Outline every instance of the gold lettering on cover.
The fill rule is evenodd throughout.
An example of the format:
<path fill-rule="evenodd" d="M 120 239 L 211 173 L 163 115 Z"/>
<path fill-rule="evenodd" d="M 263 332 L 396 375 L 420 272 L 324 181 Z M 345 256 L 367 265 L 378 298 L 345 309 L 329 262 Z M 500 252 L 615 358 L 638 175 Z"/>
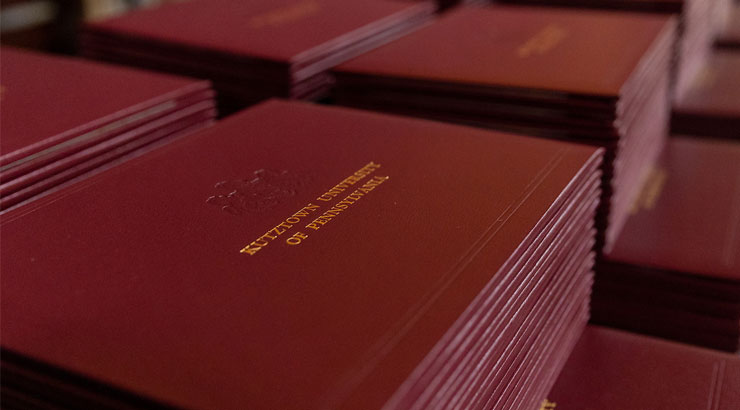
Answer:
<path fill-rule="evenodd" d="M 553 410 L 555 409 L 557 405 L 555 402 L 551 402 L 547 399 L 544 399 L 540 406 L 539 410 Z"/>
<path fill-rule="evenodd" d="M 370 162 L 318 197 L 316 201 L 328 202 L 333 200 L 343 192 L 347 195 L 304 226 L 307 228 L 316 231 L 339 215 L 347 210 L 360 199 L 364 197 L 390 178 L 389 176 L 374 176 L 366 180 L 360 186 L 356 185 L 380 168 L 381 164 Z M 321 205 L 310 203 L 291 215 L 240 250 L 241 254 L 254 255 L 279 237 L 287 232 L 296 225 L 303 222 L 303 219 L 316 212 L 320 212 Z M 300 244 L 310 236 L 303 232 L 295 232 L 285 240 L 286 244 L 293 246 Z M 348 194 L 345 193 L 352 187 L 356 188 Z"/>
<path fill-rule="evenodd" d="M 318 201 L 329 202 L 343 192 L 378 169 L 382 165 L 370 162 L 350 176 L 346 178 L 323 194 L 316 198 Z"/>
<path fill-rule="evenodd" d="M 310 203 L 298 211 L 276 226 L 268 231 L 245 247 L 240 250 L 240 253 L 244 253 L 249 255 L 253 255 L 263 248 L 269 245 L 270 242 L 274 240 L 279 236 L 286 232 L 296 224 L 311 213 L 317 210 L 320 206 Z"/>
<path fill-rule="evenodd" d="M 268 26 L 279 26 L 293 22 L 317 13 L 320 7 L 316 0 L 308 0 L 275 9 L 265 13 L 255 16 L 250 19 L 248 24 L 250 28 L 259 29 Z"/>
<path fill-rule="evenodd" d="M 309 238 L 308 237 L 308 235 L 304 233 L 300 232 L 296 232 L 296 233 L 287 239 L 286 238 L 286 243 L 290 245 L 299 245 L 303 239 Z"/>
<path fill-rule="evenodd" d="M 535 55 L 542 55 L 553 49 L 567 37 L 568 33 L 563 27 L 555 24 L 548 24 L 518 48 L 517 53 L 520 58 L 526 58 Z"/>
<path fill-rule="evenodd" d="M 630 210 L 630 214 L 635 214 L 642 210 L 653 210 L 662 192 L 669 174 L 665 168 L 653 167 L 644 178 L 641 190 L 635 199 Z"/>
<path fill-rule="evenodd" d="M 341 213 L 347 209 L 361 198 L 373 190 L 379 185 L 391 178 L 388 176 L 374 176 L 374 177 L 340 201 L 335 204 L 329 209 L 305 226 L 307 228 L 317 230 L 335 218 Z"/>

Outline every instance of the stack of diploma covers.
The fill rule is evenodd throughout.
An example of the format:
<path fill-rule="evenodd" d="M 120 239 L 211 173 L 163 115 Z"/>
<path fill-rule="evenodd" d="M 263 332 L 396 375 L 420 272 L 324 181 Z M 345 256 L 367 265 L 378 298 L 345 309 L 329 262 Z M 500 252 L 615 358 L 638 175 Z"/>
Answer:
<path fill-rule="evenodd" d="M 325 95 L 332 82 L 326 71 L 338 63 L 400 36 L 432 18 L 436 5 L 428 2 L 417 3 L 386 0 L 361 1 L 353 0 L 195 0 L 184 2 L 173 2 L 158 7 L 141 10 L 124 16 L 90 24 L 81 38 L 81 47 L 84 55 L 108 61 L 139 66 L 212 80 L 226 110 L 230 111 L 272 96 L 312 99 Z"/>
<path fill-rule="evenodd" d="M 586 330 L 541 409 L 552 410 L 563 408 L 574 410 L 589 410 L 602 408 L 619 409 L 642 409 L 661 410 L 692 409 L 735 410 L 740 402 L 740 360 L 737 356 L 682 344 L 596 326 L 589 326 Z"/>
<path fill-rule="evenodd" d="M 630 11 L 646 13 L 654 13 L 666 15 L 675 14 L 679 16 L 678 41 L 675 54 L 675 63 L 673 68 L 675 92 L 677 97 L 682 97 L 689 87 L 692 80 L 710 54 L 715 37 L 721 33 L 728 33 L 724 38 L 731 37 L 731 29 L 724 29 L 731 26 L 730 17 L 734 0 L 504 0 L 504 2 L 522 5 L 530 5 Z"/>
<path fill-rule="evenodd" d="M 728 138 L 740 140 L 740 52 L 723 50 L 714 53 L 696 77 L 683 97 L 674 103 L 671 124 L 671 131 L 676 134 L 722 138 Z"/>
<path fill-rule="evenodd" d="M 3 405 L 9 408 L 170 406 L 197 409 L 361 409 L 536 408 L 549 390 L 588 321 L 595 239 L 594 218 L 600 195 L 602 149 L 582 145 L 525 137 L 427 121 L 293 102 L 267 101 L 194 134 L 6 214 L 1 223 Z"/>
<path fill-rule="evenodd" d="M 1 121 L 0 129 L 0 210 L 5 210 L 44 194 L 64 184 L 134 156 L 151 147 L 171 140 L 210 124 L 215 116 L 214 94 L 208 82 L 67 58 L 43 55 L 3 47 L 0 98 Z"/>
<path fill-rule="evenodd" d="M 740 338 L 740 143 L 733 141 L 672 138 L 661 161 L 648 178 L 630 217 L 613 250 L 599 268 L 593 301 L 595 322 L 648 334 L 727 351 L 738 351 Z"/>
<path fill-rule="evenodd" d="M 740 49 L 740 5 L 736 1 L 727 16 L 725 22 L 724 27 L 718 34 L 715 45 L 721 48 L 726 48 L 732 50 L 736 50 Z"/>
<path fill-rule="evenodd" d="M 669 71 L 675 36 L 675 20 L 669 17 L 645 14 L 515 7 L 491 7 L 486 9 L 469 8 L 450 12 L 431 25 L 337 67 L 337 101 L 342 104 L 468 124 L 543 137 L 590 144 L 606 148 L 604 167 L 604 197 L 597 224 L 607 247 L 612 243 L 625 219 L 632 200 L 639 188 L 639 182 L 662 148 L 667 132 L 669 109 Z"/>

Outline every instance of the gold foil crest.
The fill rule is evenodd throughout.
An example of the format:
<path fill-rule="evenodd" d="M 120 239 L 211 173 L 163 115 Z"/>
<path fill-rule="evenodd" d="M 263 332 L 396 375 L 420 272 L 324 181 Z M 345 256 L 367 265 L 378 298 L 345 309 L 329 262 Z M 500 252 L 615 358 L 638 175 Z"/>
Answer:
<path fill-rule="evenodd" d="M 632 205 L 630 212 L 633 215 L 642 210 L 652 210 L 655 206 L 662 192 L 669 174 L 666 169 L 658 167 L 653 167 L 644 179 L 641 190 Z"/>
<path fill-rule="evenodd" d="M 266 27 L 276 27 L 291 23 L 315 14 L 319 11 L 320 7 L 319 3 L 315 0 L 301 1 L 285 6 L 254 16 L 249 19 L 248 26 L 254 29 L 258 29 Z"/>
<path fill-rule="evenodd" d="M 299 188 L 310 179 L 310 175 L 294 175 L 285 170 L 280 171 L 267 169 L 260 169 L 253 172 L 252 176 L 246 179 L 222 181 L 215 184 L 214 188 L 221 192 L 208 198 L 206 202 L 219 207 L 224 211 L 233 215 L 240 215 L 268 210 L 285 200 L 294 196 Z"/>
<path fill-rule="evenodd" d="M 561 26 L 553 23 L 551 23 L 540 30 L 517 49 L 517 53 L 520 58 L 526 58 L 535 55 L 542 55 L 550 51 L 560 44 L 568 35 L 567 30 Z"/>

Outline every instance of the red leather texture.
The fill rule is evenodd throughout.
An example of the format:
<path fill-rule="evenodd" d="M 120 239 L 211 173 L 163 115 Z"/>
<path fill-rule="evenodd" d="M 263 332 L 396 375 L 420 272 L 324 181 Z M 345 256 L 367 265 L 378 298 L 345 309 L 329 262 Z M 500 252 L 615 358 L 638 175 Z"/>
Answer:
<path fill-rule="evenodd" d="M 601 151 L 592 147 L 509 135 L 444 124 L 306 104 L 270 101 L 181 140 L 5 214 L 1 222 L 2 348 L 168 404 L 196 408 L 304 409 L 333 407 L 379 408 L 386 402 L 491 281 L 496 279 L 542 228 L 565 198 L 580 192 L 591 200 L 568 215 L 582 224 L 582 250 L 572 262 L 583 279 L 574 303 L 581 307 L 562 317 L 573 336 L 584 322 L 589 273 L 588 222 L 598 196 L 598 169 Z M 561 358 L 571 347 L 565 338 L 558 340 Z M 590 190 L 577 188 L 588 181 Z"/>
<path fill-rule="evenodd" d="M 389 44 L 340 65 L 335 70 L 339 73 L 352 73 L 502 87 L 522 88 L 599 96 L 620 96 L 625 83 L 661 32 L 668 29 L 668 16 L 628 13 L 607 13 L 595 11 L 497 6 L 483 9 L 464 9 L 447 14 L 436 22 Z"/>
<path fill-rule="evenodd" d="M 76 59 L 39 54 L 3 47 L 2 52 L 0 107 L 2 113 L 0 149 L 0 164 L 6 165 L 16 160 L 122 118 L 196 91 L 209 88 L 206 82 Z"/>
<path fill-rule="evenodd" d="M 672 132 L 679 134 L 690 135 L 729 138 L 740 140 L 740 80 L 740 53 L 724 50 L 713 53 L 701 71 L 697 75 L 683 97 L 674 104 L 672 123 Z"/>
<path fill-rule="evenodd" d="M 584 333 L 554 387 L 548 396 L 548 401 L 556 403 L 553 408 L 572 410 L 612 409 L 617 410 L 648 409 L 654 410 L 693 409 L 706 409 L 727 410 L 736 409 L 740 398 L 740 360 L 737 356 L 596 326 L 589 326 Z"/>
<path fill-rule="evenodd" d="M 662 158 L 652 173 L 633 207 L 633 213 L 628 220 L 611 253 L 606 256 L 609 261 L 722 279 L 740 280 L 740 194 L 740 143 L 714 140 L 702 140 L 684 137 L 670 139 Z"/>
<path fill-rule="evenodd" d="M 167 43 L 183 46 L 193 50 L 202 50 L 286 64 L 303 61 L 342 47 L 374 31 L 377 27 L 394 21 L 398 22 L 421 11 L 431 12 L 434 5 L 427 3 L 408 3 L 393 1 L 301 0 L 260 0 L 247 2 L 238 0 L 193 0 L 139 11 L 128 15 L 89 25 L 89 31 L 96 33 L 113 33 L 118 36 L 152 40 L 156 43 Z M 166 26 L 160 23 L 167 20 Z"/>

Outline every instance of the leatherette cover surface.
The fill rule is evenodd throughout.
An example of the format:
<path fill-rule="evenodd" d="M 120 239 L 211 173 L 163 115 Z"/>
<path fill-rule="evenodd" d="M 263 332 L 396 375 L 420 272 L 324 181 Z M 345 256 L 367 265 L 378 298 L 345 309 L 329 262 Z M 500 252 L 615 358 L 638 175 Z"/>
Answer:
<path fill-rule="evenodd" d="M 632 13 L 497 6 L 483 9 L 463 9 L 449 13 L 434 23 L 389 44 L 364 54 L 337 67 L 335 71 L 382 76 L 420 78 L 428 80 L 526 88 L 603 96 L 619 96 L 623 86 L 642 58 L 664 30 L 671 30 L 670 17 Z"/>
<path fill-rule="evenodd" d="M 733 48 L 735 49 L 740 48 L 740 5 L 734 1 L 734 5 L 726 20 L 726 24 L 723 30 L 722 29 L 718 35 L 717 43 L 721 47 Z"/>
<path fill-rule="evenodd" d="M 92 31 L 109 32 L 141 38 L 150 38 L 162 42 L 173 43 L 197 49 L 203 49 L 237 55 L 288 63 L 353 42 L 364 36 L 378 24 L 388 20 L 403 21 L 404 16 L 411 16 L 421 10 L 432 10 L 434 5 L 422 3 L 418 4 L 394 1 L 320 0 L 191 0 L 138 11 L 121 17 L 89 25 Z M 160 23 L 167 20 L 166 26 Z"/>
<path fill-rule="evenodd" d="M 45 55 L 4 47 L 0 51 L 2 55 L 0 101 L 2 120 L 0 124 L 0 164 L 4 165 L 54 144 L 154 106 L 195 91 L 208 88 L 207 82 L 70 58 Z"/>
<path fill-rule="evenodd" d="M 10 212 L 1 220 L 2 347 L 165 402 L 192 408 L 380 408 L 503 264 L 580 169 L 601 153 L 594 148 L 422 121 L 305 104 L 268 101 L 194 135 Z"/>
<path fill-rule="evenodd" d="M 732 117 L 740 124 L 740 75 L 740 53 L 729 51 L 718 51 L 713 53 L 703 69 L 698 74 L 683 98 L 677 102 L 675 109 L 681 113 L 697 115 L 703 115 L 709 117 Z M 740 137 L 740 130 L 736 130 L 736 135 Z"/>
<path fill-rule="evenodd" d="M 648 176 L 632 212 L 607 259 L 616 262 L 727 279 L 740 280 L 740 187 L 740 143 L 715 140 L 702 140 L 685 137 L 670 139 L 661 160 Z"/>
<path fill-rule="evenodd" d="M 617 410 L 648 409 L 654 410 L 699 409 L 727 410 L 736 409 L 740 398 L 740 360 L 737 356 L 596 326 L 588 326 L 548 397 L 548 401 L 554 402 L 557 410 L 588 410 L 606 408 Z"/>

